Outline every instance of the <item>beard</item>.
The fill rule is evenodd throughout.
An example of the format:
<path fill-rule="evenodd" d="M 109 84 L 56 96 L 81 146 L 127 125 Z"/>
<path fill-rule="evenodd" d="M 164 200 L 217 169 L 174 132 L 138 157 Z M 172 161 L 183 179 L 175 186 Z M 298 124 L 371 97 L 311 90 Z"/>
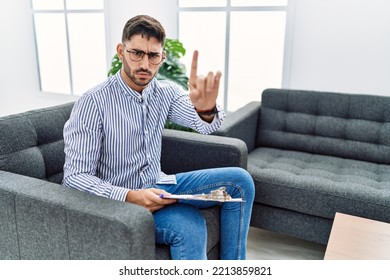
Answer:
<path fill-rule="evenodd" d="M 129 67 L 128 63 L 124 60 L 123 61 L 123 67 L 124 71 L 127 76 L 132 82 L 138 86 L 143 87 L 147 86 L 150 82 L 155 76 L 157 72 L 157 71 L 153 74 L 152 70 L 140 68 L 133 70 Z M 136 75 L 139 74 L 145 74 L 141 78 L 137 78 Z"/>

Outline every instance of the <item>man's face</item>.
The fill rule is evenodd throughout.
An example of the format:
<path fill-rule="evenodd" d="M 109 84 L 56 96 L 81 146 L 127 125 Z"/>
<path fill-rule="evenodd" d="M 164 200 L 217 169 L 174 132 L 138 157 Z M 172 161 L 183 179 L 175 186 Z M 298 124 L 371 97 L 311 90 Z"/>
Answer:
<path fill-rule="evenodd" d="M 122 77 L 128 85 L 136 91 L 141 92 L 150 82 L 157 73 L 159 68 L 163 62 L 163 58 L 165 58 L 165 53 L 162 45 L 156 38 L 152 37 L 148 38 L 141 35 L 133 35 L 130 40 L 118 45 L 117 49 L 119 57 L 122 62 L 123 68 L 121 73 Z"/>

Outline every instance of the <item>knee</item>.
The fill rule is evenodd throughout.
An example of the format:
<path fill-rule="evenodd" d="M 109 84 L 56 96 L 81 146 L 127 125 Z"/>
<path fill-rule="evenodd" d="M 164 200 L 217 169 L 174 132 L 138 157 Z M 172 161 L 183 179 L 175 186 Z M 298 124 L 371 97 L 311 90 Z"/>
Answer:
<path fill-rule="evenodd" d="M 232 167 L 228 172 L 230 175 L 232 180 L 231 180 L 240 190 L 242 197 L 244 197 L 246 201 L 252 201 L 254 198 L 255 188 L 253 179 L 249 172 L 242 168 L 238 167 Z"/>
<path fill-rule="evenodd" d="M 240 184 L 244 185 L 248 185 L 250 189 L 254 184 L 253 179 L 249 172 L 246 170 L 242 168 L 237 167 L 236 169 L 235 167 L 235 175 L 242 183 Z"/>

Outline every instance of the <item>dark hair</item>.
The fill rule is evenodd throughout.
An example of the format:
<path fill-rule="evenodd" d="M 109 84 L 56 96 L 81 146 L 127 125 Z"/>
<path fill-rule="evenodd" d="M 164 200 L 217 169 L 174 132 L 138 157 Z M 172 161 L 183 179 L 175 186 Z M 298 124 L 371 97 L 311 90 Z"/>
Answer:
<path fill-rule="evenodd" d="M 163 46 L 164 44 L 166 35 L 163 27 L 160 22 L 152 17 L 145 15 L 138 15 L 128 20 L 124 27 L 122 37 L 122 43 L 126 41 L 126 40 L 130 40 L 133 35 L 139 35 L 146 36 L 148 40 L 152 37 L 156 38 Z"/>

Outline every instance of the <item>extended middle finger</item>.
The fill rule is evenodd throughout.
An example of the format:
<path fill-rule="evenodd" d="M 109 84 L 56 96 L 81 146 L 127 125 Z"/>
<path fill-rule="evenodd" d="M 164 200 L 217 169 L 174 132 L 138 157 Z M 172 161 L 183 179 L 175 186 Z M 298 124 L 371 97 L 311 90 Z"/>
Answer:
<path fill-rule="evenodd" d="M 211 93 L 214 89 L 214 80 L 215 78 L 213 72 L 209 72 L 207 76 L 206 83 L 206 93 Z"/>
<path fill-rule="evenodd" d="M 205 92 L 206 84 L 206 77 L 202 75 L 200 75 L 199 77 L 198 75 L 197 82 L 197 86 L 196 86 L 199 93 L 199 94 L 203 94 Z"/>

